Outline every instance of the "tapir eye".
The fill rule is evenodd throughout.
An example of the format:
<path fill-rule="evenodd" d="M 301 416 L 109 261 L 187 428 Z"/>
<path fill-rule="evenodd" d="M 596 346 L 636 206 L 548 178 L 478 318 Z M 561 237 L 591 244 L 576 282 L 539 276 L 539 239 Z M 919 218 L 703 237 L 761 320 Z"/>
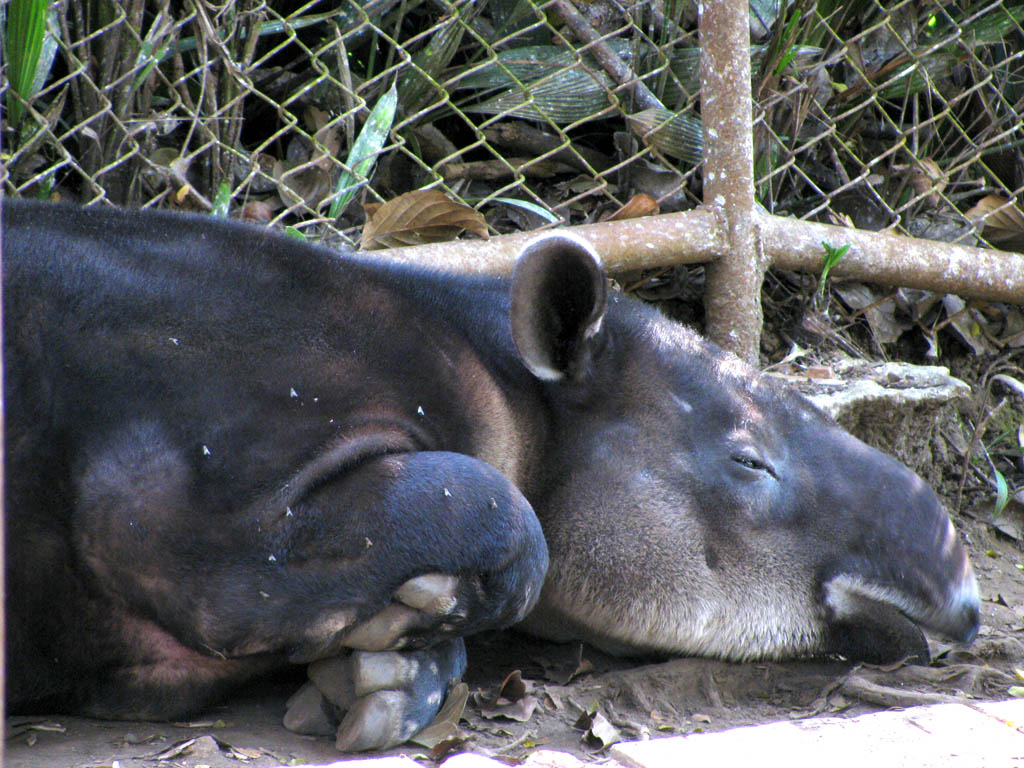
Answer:
<path fill-rule="evenodd" d="M 733 455 L 732 460 L 744 468 L 755 471 L 764 472 L 776 476 L 771 466 L 754 453 L 745 451 Z"/>

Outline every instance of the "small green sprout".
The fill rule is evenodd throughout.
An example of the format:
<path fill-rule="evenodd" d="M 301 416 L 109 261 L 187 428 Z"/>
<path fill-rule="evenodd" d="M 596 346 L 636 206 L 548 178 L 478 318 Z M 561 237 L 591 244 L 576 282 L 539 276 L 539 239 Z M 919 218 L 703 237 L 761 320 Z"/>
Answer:
<path fill-rule="evenodd" d="M 820 243 L 824 249 L 825 255 L 822 260 L 822 270 L 818 287 L 818 297 L 823 299 L 826 281 L 831 270 L 839 263 L 849 250 L 851 244 L 845 244 L 839 247 L 835 247 L 825 242 Z"/>

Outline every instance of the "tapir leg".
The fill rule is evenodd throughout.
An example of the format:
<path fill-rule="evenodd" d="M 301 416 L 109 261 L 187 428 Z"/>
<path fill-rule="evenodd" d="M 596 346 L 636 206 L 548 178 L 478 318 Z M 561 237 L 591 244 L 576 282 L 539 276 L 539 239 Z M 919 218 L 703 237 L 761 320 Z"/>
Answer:
<path fill-rule="evenodd" d="M 224 678 L 233 678 L 239 665 L 257 671 L 276 657 L 304 661 L 336 655 L 348 648 L 387 651 L 426 648 L 483 629 L 511 624 L 523 617 L 537 599 L 547 564 L 547 552 L 540 526 L 528 502 L 511 482 L 487 464 L 466 455 L 443 452 L 400 453 L 368 459 L 323 480 L 277 513 L 265 498 L 238 512 L 195 510 L 204 492 L 183 454 L 150 429 L 145 448 L 124 437 L 89 458 L 78 478 L 79 498 L 74 520 L 75 544 L 97 591 L 132 617 L 140 616 L 151 629 L 152 644 L 136 633 L 129 644 L 149 654 L 144 668 L 126 658 L 116 677 L 126 704 L 139 700 L 133 688 L 162 691 L 159 702 L 151 699 L 145 717 L 174 717 L 195 709 L 201 691 L 221 685 L 216 664 L 223 662 Z M 102 694 L 107 715 L 138 717 L 138 712 L 117 710 L 115 692 Z M 199 654 L 208 661 L 192 676 L 180 657 Z M 422 721 L 426 709 L 410 703 L 402 714 Z M 153 660 L 164 648 L 174 671 Z M 405 688 L 416 696 L 416 684 Z"/>

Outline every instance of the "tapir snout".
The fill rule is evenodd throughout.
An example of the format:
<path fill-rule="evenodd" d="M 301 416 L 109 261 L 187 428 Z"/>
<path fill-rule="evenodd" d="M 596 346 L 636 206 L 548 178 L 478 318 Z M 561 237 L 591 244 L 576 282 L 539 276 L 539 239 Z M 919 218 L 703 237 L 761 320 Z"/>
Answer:
<path fill-rule="evenodd" d="M 830 440 L 841 449 L 827 458 L 832 471 L 841 470 L 840 454 L 846 469 L 843 480 L 828 485 L 826 498 L 836 511 L 836 551 L 822 565 L 820 578 L 822 599 L 830 629 L 829 650 L 867 660 L 884 660 L 893 654 L 882 651 L 888 645 L 904 645 L 905 655 L 927 658 L 927 648 L 916 625 L 957 641 L 970 642 L 977 633 L 979 622 L 979 600 L 976 582 L 964 546 L 935 493 L 917 475 L 885 454 L 877 452 L 841 430 L 834 429 Z"/>

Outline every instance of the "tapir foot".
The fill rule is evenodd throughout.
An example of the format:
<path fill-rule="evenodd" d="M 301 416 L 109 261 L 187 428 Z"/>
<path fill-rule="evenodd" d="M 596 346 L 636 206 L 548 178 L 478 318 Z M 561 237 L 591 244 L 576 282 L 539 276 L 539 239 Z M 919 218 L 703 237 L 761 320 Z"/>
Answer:
<path fill-rule="evenodd" d="M 393 602 L 371 618 L 353 629 L 345 635 L 342 642 L 347 647 L 359 650 L 372 651 L 397 650 L 406 646 L 415 635 L 423 636 L 425 632 L 451 632 L 450 622 L 467 614 L 465 594 L 473 590 L 473 586 L 456 577 L 434 573 L 417 577 L 406 582 L 396 591 Z"/>
<path fill-rule="evenodd" d="M 443 639 L 449 639 L 459 634 L 454 628 L 472 611 L 475 593 L 479 591 L 474 579 L 435 573 L 429 573 L 408 580 L 396 590 L 390 603 L 368 619 L 353 626 L 350 617 L 343 615 L 338 620 L 330 620 L 309 629 L 305 640 L 292 649 L 288 659 L 295 663 L 305 663 L 340 655 L 348 649 L 366 651 L 391 651 L 420 648 Z"/>
<path fill-rule="evenodd" d="M 466 601 L 473 588 L 466 579 L 432 572 L 409 580 L 395 591 L 392 602 L 368 620 L 329 637 L 310 637 L 310 643 L 292 656 L 293 661 L 305 654 L 313 654 L 315 659 L 308 668 L 309 682 L 289 700 L 284 725 L 292 731 L 327 736 L 336 731 L 337 749 L 348 752 L 387 748 L 403 742 L 430 723 L 439 709 L 450 684 L 461 677 L 467 663 L 462 638 L 450 636 L 450 622 L 467 611 Z M 401 650 L 414 643 L 419 644 L 432 635 L 440 642 L 424 650 Z M 345 655 L 322 658 L 326 648 L 336 654 L 354 649 Z"/>
<path fill-rule="evenodd" d="M 284 725 L 295 732 L 328 735 L 336 729 L 336 745 L 339 750 L 348 752 L 387 748 L 402 743 L 429 724 L 439 710 L 449 685 L 461 677 L 466 665 L 465 647 L 460 637 L 420 651 L 355 651 L 346 656 L 320 660 L 311 664 L 308 669 L 310 681 L 289 700 Z"/>

